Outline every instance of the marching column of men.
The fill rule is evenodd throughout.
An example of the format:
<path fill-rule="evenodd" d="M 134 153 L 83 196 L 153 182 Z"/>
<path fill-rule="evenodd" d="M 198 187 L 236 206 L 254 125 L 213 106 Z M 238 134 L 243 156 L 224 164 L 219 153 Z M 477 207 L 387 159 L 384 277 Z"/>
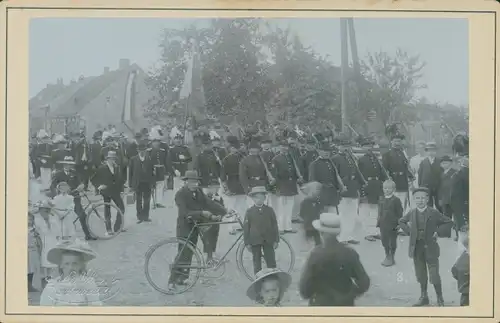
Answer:
<path fill-rule="evenodd" d="M 389 126 L 387 133 L 391 143 L 390 150 L 383 154 L 381 159 L 374 153 L 375 143 L 372 138 L 359 137 L 357 143 L 366 153 L 358 159 L 350 150 L 354 143 L 350 138 L 341 134 L 332 141 L 329 134 L 315 134 L 308 137 L 304 145 L 299 144 L 296 133 L 290 130 L 277 137 L 278 147 L 273 147 L 270 137 L 261 133 L 247 136 L 243 145 L 234 135 L 225 138 L 226 147 L 222 144 L 223 140 L 215 131 L 200 132 L 196 139 L 202 143 L 202 149 L 195 157 L 187 146 L 183 145 L 183 135 L 179 132 L 172 136 L 172 146 L 165 143 L 160 129 L 156 127 L 149 132 L 146 128 L 135 135 L 133 142 L 125 143 L 124 138 L 105 131 L 95 131 L 90 144 L 82 131 L 70 141 L 61 135 L 49 136 L 43 129 L 38 133 L 37 142 L 30 142 L 30 158 L 35 178 L 39 178 L 43 189 L 50 189 L 54 172 L 63 170 L 63 162 L 68 155 L 73 158 L 76 175 L 87 191 L 89 181 L 110 158 L 114 160 L 125 183 L 136 193 L 137 221 L 149 221 L 149 207 L 165 207 L 162 203 L 165 189 L 179 189 L 183 184 L 182 178 L 192 162 L 205 192 L 217 197 L 221 192 L 227 196 L 227 205 L 243 216 L 247 204 L 243 202 L 253 187 L 264 186 L 268 191 L 268 202 L 276 211 L 281 232 L 296 232 L 292 227 L 301 196 L 301 185 L 310 182 L 322 183 L 320 193 L 326 212 L 341 214 L 343 230 L 342 242 L 358 244 L 358 232 L 353 231 L 357 221 L 361 221 L 366 239 L 372 241 L 380 238 L 376 225 L 379 199 L 383 196 L 381 183 L 390 178 L 395 184 L 395 194 L 401 201 L 404 208 L 409 208 L 409 191 L 414 186 L 426 186 L 429 190 L 429 204 L 449 217 L 454 217 L 456 232 L 468 223 L 468 187 L 467 176 L 468 166 L 466 161 L 457 171 L 450 169 L 453 162 L 450 157 L 436 158 L 436 143 L 427 143 L 419 156 L 418 168 L 413 157 L 411 165 L 403 147 L 404 135 Z M 231 229 L 232 234 L 241 228 L 236 223 Z M 167 183 L 167 179 L 173 179 L 172 188 Z M 152 176 L 147 175 L 151 171 L 148 163 L 152 164 Z M 152 201 L 144 201 L 149 196 Z"/>

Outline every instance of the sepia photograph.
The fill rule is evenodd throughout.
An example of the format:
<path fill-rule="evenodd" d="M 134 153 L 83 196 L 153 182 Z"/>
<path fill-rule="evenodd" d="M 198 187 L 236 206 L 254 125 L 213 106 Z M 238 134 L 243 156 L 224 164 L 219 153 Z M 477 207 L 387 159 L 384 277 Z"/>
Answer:
<path fill-rule="evenodd" d="M 393 307 L 457 307 L 469 305 L 469 23 L 467 19 L 436 18 L 266 18 L 35 18 L 29 22 L 29 143 L 29 165 L 27 293 L 29 306 L 250 306 L 273 307 L 331 306 Z"/>

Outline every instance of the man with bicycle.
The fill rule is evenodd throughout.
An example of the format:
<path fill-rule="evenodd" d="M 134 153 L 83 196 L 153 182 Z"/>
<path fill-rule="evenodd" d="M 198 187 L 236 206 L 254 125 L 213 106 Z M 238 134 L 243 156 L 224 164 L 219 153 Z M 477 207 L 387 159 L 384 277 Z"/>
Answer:
<path fill-rule="evenodd" d="M 75 166 L 75 162 L 72 156 L 66 156 L 63 161 L 58 161 L 62 166 L 62 170 L 56 171 L 52 178 L 52 181 L 50 187 L 50 193 L 51 197 L 57 195 L 57 187 L 59 183 L 65 182 L 69 185 L 70 189 L 70 194 L 73 195 L 74 205 L 75 205 L 74 210 L 77 215 L 85 235 L 85 240 L 97 240 L 90 233 L 87 225 L 86 218 L 86 214 L 82 206 L 81 201 L 80 193 L 84 188 L 84 184 L 77 175 L 74 168 Z"/>
<path fill-rule="evenodd" d="M 185 185 L 175 194 L 175 202 L 178 208 L 177 229 L 176 234 L 178 238 L 188 239 L 195 246 L 197 245 L 199 232 L 195 229 L 196 231 L 191 233 L 195 225 L 195 222 L 202 221 L 219 222 L 224 214 L 228 213 L 225 207 L 209 198 L 204 193 L 200 186 L 200 179 L 196 171 L 187 171 L 183 178 Z M 175 289 L 175 285 L 184 285 L 189 275 L 189 268 L 182 269 L 173 269 L 169 279 L 169 289 Z M 187 247 L 183 248 L 184 244 L 179 244 L 179 251 L 175 261 L 179 264 L 190 266 L 193 254 L 191 250 Z"/>

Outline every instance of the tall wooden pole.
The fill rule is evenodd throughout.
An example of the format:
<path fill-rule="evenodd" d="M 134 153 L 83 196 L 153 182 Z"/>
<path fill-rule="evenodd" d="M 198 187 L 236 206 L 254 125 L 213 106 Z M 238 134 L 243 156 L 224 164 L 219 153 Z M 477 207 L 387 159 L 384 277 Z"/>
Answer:
<path fill-rule="evenodd" d="M 348 18 L 348 32 L 351 52 L 353 63 L 353 67 L 355 75 L 355 76 L 359 82 L 360 70 L 360 64 L 358 55 L 356 37 L 353 18 Z"/>
<path fill-rule="evenodd" d="M 347 129 L 347 93 L 347 86 L 346 82 L 348 65 L 348 50 L 347 27 L 347 18 L 340 18 L 341 48 L 341 123 L 341 129 L 342 133 L 345 133 Z"/>

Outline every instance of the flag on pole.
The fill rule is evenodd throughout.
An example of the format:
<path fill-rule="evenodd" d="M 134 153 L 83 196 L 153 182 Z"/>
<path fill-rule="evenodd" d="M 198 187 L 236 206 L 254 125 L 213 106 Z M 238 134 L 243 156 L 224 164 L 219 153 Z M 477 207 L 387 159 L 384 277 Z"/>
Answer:
<path fill-rule="evenodd" d="M 203 119 L 206 115 L 204 91 L 202 81 L 202 66 L 197 43 L 193 44 L 183 84 L 180 93 L 180 100 L 186 100 L 186 120 L 192 116 L 199 120 Z"/>

